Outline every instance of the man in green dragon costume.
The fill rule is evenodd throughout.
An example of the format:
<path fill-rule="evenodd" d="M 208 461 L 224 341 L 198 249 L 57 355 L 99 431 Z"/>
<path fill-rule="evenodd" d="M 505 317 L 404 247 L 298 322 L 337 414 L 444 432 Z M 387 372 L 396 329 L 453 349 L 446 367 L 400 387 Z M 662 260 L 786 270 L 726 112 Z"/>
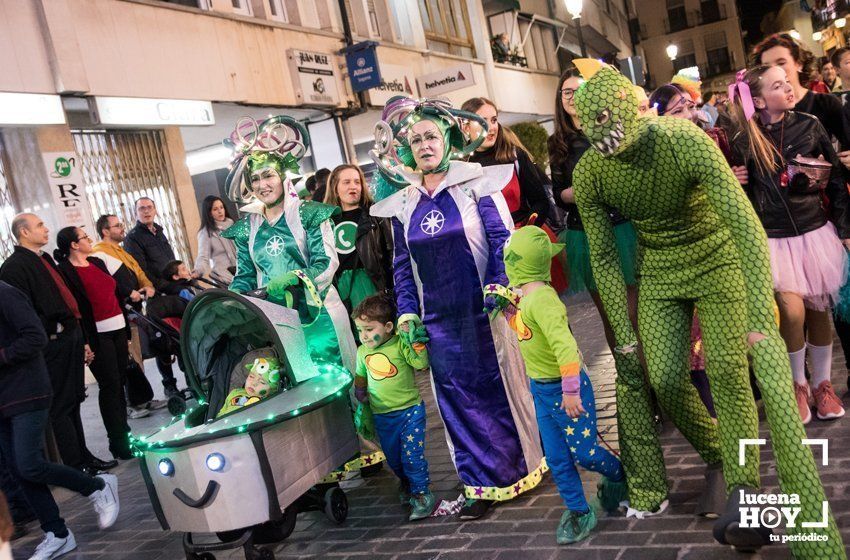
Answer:
<path fill-rule="evenodd" d="M 789 533 L 817 531 L 829 540 L 790 543 L 795 557 L 802 559 L 846 559 L 842 540 L 825 505 L 825 496 L 811 451 L 802 442 L 806 435 L 797 412 L 786 349 L 777 328 L 767 240 L 757 216 L 718 148 L 705 133 L 684 119 L 638 118 L 638 103 L 629 80 L 611 67 L 588 59 L 574 61 L 587 80 L 576 92 L 575 101 L 582 128 L 595 150 L 586 152 L 574 172 L 575 197 L 588 237 L 593 272 L 616 338 L 617 400 L 620 441 L 632 508 L 646 512 L 659 511 L 667 496 L 665 468 L 639 354 L 638 340 L 628 316 L 625 289 L 607 209 L 614 208 L 633 221 L 638 233 L 640 256 L 639 332 L 650 380 L 663 409 L 708 465 L 721 461 L 729 495 L 725 513 L 715 522 L 714 538 L 742 550 L 753 550 L 768 542 L 769 529 L 749 528 L 742 521 L 738 503 L 759 493 L 759 446 L 741 441 L 758 439 L 758 416 L 748 379 L 748 351 L 762 393 L 783 494 L 798 494 L 802 509 Z M 695 304 L 699 307 L 709 376 L 719 421 L 715 427 L 687 375 L 690 325 Z M 805 529 L 801 522 L 828 522 L 824 528 Z"/>

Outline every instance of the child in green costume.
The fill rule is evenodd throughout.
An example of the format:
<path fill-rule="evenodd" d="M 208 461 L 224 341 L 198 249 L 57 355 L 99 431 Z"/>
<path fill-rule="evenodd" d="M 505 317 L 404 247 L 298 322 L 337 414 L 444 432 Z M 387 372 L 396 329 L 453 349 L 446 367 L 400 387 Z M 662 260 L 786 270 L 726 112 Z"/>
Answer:
<path fill-rule="evenodd" d="M 280 388 L 280 368 L 278 360 L 272 356 L 267 358 L 256 358 L 253 363 L 245 366 L 250 373 L 246 379 L 244 387 L 235 388 L 229 392 L 225 400 L 225 404 L 217 414 L 217 418 L 246 406 L 255 404 L 268 397 L 277 393 Z"/>
<path fill-rule="evenodd" d="M 412 508 L 409 520 L 421 519 L 429 516 L 435 508 L 435 498 L 429 489 L 428 464 L 424 457 L 426 417 L 424 404 L 414 380 L 414 370 L 428 368 L 428 355 L 424 343 L 428 341 L 421 329 L 403 337 L 395 334 L 396 309 L 389 296 L 370 296 L 361 301 L 352 314 L 362 345 L 358 348 L 356 373 L 354 382 L 356 399 L 372 408 L 376 431 L 387 462 L 400 480 L 403 503 L 408 500 Z"/>
<path fill-rule="evenodd" d="M 553 244 L 543 230 L 535 226 L 525 226 L 514 233 L 504 251 L 505 268 L 510 284 L 521 292 L 515 314 L 509 318 L 510 325 L 517 334 L 534 401 L 538 425 L 548 465 L 567 509 L 561 518 L 556 535 L 558 544 L 568 544 L 584 540 L 597 523 L 595 512 L 586 501 L 576 465 L 601 473 L 604 477 L 600 485 L 600 498 L 605 509 L 613 512 L 626 497 L 625 475 L 620 460 L 597 442 L 596 415 L 593 389 L 582 363 L 581 356 L 567 320 L 566 309 L 550 283 L 551 258 L 563 250 L 563 244 Z"/>
<path fill-rule="evenodd" d="M 631 507 L 652 512 L 667 496 L 668 488 L 649 396 L 637 350 L 637 339 L 627 313 L 624 278 L 619 270 L 607 209 L 615 207 L 633 221 L 638 233 L 640 256 L 639 329 L 650 380 L 663 408 L 708 464 L 721 462 L 729 496 L 726 511 L 715 523 L 714 536 L 719 542 L 750 551 L 768 543 L 770 529 L 742 524 L 740 506 L 759 491 L 758 417 L 748 378 L 747 353 L 752 355 L 754 373 L 761 389 L 782 492 L 800 499 L 799 520 L 827 525 L 816 530 L 827 540 L 790 542 L 797 559 L 846 558 L 842 540 L 831 515 L 825 515 L 825 496 L 796 406 L 786 348 L 775 322 L 773 289 L 766 235 L 752 206 L 715 143 L 703 132 L 685 119 L 637 118 L 637 99 L 628 79 L 611 67 L 586 59 L 574 61 L 588 80 L 575 92 L 576 111 L 594 150 L 585 153 L 575 170 L 575 195 L 590 243 L 592 269 L 616 337 L 617 401 L 621 455 L 627 474 Z M 699 308 L 709 377 L 719 422 L 715 428 L 687 375 L 689 329 L 695 303 Z M 799 523 L 786 529 L 788 533 L 808 532 Z"/>

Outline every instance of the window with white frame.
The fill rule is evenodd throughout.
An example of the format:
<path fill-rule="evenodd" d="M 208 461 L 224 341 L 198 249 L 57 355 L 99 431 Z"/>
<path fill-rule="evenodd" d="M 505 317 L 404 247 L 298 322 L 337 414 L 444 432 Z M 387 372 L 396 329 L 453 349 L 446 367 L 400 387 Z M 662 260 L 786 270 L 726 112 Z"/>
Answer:
<path fill-rule="evenodd" d="M 250 0 L 198 0 L 198 8 L 209 10 L 229 11 L 229 12 L 241 15 L 249 16 L 253 15 L 253 12 Z M 225 6 L 229 6 L 230 10 L 225 10 Z"/>
<path fill-rule="evenodd" d="M 266 5 L 268 19 L 285 23 L 288 23 L 289 20 L 283 0 L 263 0 Z"/>

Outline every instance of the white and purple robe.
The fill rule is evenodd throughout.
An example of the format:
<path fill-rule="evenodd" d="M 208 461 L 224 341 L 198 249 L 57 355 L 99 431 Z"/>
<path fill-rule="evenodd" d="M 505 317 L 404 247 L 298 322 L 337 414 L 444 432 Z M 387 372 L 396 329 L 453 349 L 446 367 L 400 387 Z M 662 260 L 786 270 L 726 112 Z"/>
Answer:
<path fill-rule="evenodd" d="M 483 286 L 490 283 L 507 284 L 502 255 L 514 225 L 501 192 L 513 173 L 512 165 L 483 167 L 476 163 L 452 162 L 443 183 L 429 197 L 420 174 L 405 174 L 411 186 L 373 205 L 371 215 L 392 218 L 394 237 L 394 281 L 399 315 L 415 314 L 421 317 L 430 339 L 428 344 L 432 386 L 454 463 L 468 498 L 506 501 L 537 485 L 545 469 L 530 391 L 516 337 L 501 313 L 491 322 L 483 309 Z"/>

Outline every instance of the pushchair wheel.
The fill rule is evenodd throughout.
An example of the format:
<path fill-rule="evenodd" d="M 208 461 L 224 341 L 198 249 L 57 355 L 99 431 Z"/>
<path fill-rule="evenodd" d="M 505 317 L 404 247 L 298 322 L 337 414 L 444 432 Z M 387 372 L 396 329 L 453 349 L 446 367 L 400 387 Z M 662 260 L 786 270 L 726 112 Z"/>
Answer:
<path fill-rule="evenodd" d="M 187 408 L 186 402 L 182 395 L 175 395 L 168 399 L 167 407 L 169 412 L 172 416 L 179 416 L 186 412 Z"/>
<path fill-rule="evenodd" d="M 345 492 L 336 485 L 326 491 L 324 497 L 324 512 L 328 518 L 338 524 L 342 524 L 346 520 L 348 511 L 348 504 Z"/>
<path fill-rule="evenodd" d="M 297 518 L 297 511 L 294 505 L 291 505 L 283 511 L 283 515 L 280 519 L 266 522 L 254 528 L 254 542 L 258 544 L 267 544 L 280 542 L 289 537 L 294 530 Z"/>

